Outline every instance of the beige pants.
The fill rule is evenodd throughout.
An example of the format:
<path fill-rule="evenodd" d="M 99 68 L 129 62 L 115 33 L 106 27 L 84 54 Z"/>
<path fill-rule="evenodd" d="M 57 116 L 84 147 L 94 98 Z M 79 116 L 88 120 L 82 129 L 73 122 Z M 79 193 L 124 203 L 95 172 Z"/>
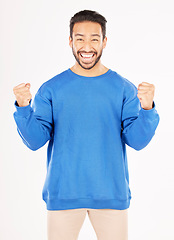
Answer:
<path fill-rule="evenodd" d="M 53 211 L 47 210 L 47 228 L 48 240 L 77 240 L 81 228 L 85 219 L 87 212 L 91 223 L 97 236 L 98 240 L 128 240 L 128 209 L 123 210 L 105 209 L 99 209 L 81 208 L 78 209 L 59 210 Z"/>

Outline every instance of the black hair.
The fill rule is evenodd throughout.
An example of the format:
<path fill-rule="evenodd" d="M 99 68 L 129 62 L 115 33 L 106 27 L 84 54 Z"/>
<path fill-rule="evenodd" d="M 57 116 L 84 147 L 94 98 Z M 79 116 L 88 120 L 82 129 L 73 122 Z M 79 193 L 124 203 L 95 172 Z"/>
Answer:
<path fill-rule="evenodd" d="M 100 24 L 102 29 L 103 39 L 105 38 L 106 34 L 106 24 L 107 20 L 102 15 L 95 11 L 89 10 L 85 10 L 78 12 L 71 18 L 70 23 L 70 36 L 72 39 L 72 35 L 74 24 L 78 22 L 82 22 L 87 21 L 96 22 Z"/>

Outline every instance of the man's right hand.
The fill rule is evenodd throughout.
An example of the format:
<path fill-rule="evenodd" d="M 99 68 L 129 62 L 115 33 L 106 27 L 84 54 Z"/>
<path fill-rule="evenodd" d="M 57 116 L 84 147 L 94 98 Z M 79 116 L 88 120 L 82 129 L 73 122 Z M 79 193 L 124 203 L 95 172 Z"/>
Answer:
<path fill-rule="evenodd" d="M 30 92 L 30 87 L 31 87 L 30 83 L 24 84 L 26 83 L 21 83 L 23 84 L 19 84 L 19 85 L 14 87 L 13 90 L 14 94 L 16 98 L 17 104 L 18 102 L 19 107 L 23 107 L 29 105 L 30 101 L 32 97 L 32 96 Z"/>

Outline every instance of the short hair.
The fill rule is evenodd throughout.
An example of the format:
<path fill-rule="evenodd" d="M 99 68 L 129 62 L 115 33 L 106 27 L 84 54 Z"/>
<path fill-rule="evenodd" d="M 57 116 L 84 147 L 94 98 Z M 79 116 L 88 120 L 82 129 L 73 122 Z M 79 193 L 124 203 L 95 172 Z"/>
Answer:
<path fill-rule="evenodd" d="M 106 23 L 107 21 L 104 16 L 103 16 L 97 12 L 96 11 L 88 10 L 82 10 L 84 11 L 77 12 L 70 20 L 70 36 L 72 39 L 73 28 L 75 23 L 87 21 L 96 22 L 100 24 L 102 29 L 103 39 L 105 38 L 106 34 Z"/>

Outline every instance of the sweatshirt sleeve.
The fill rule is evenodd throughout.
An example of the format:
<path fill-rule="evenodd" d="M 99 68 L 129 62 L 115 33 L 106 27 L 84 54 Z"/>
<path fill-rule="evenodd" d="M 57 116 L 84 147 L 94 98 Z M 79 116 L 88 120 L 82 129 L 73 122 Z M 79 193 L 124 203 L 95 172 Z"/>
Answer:
<path fill-rule="evenodd" d="M 17 126 L 17 130 L 24 144 L 29 148 L 34 151 L 42 147 L 46 142 L 52 138 L 53 129 L 52 108 L 51 101 L 45 97 L 41 95 L 39 89 L 35 96 L 32 107 L 31 106 L 32 98 L 29 105 L 24 107 L 19 107 L 16 100 L 14 104 L 16 109 L 16 110 L 13 114 Z"/>
<path fill-rule="evenodd" d="M 139 100 L 137 96 L 138 91 L 136 87 L 131 83 L 130 82 L 129 87 L 125 87 L 124 94 L 123 106 L 122 111 L 122 140 L 128 145 L 136 150 L 140 150 L 147 146 L 148 144 L 151 140 L 154 135 L 160 119 L 158 114 L 156 108 L 155 102 L 153 102 L 153 108 L 149 110 L 146 110 L 142 108 Z"/>

